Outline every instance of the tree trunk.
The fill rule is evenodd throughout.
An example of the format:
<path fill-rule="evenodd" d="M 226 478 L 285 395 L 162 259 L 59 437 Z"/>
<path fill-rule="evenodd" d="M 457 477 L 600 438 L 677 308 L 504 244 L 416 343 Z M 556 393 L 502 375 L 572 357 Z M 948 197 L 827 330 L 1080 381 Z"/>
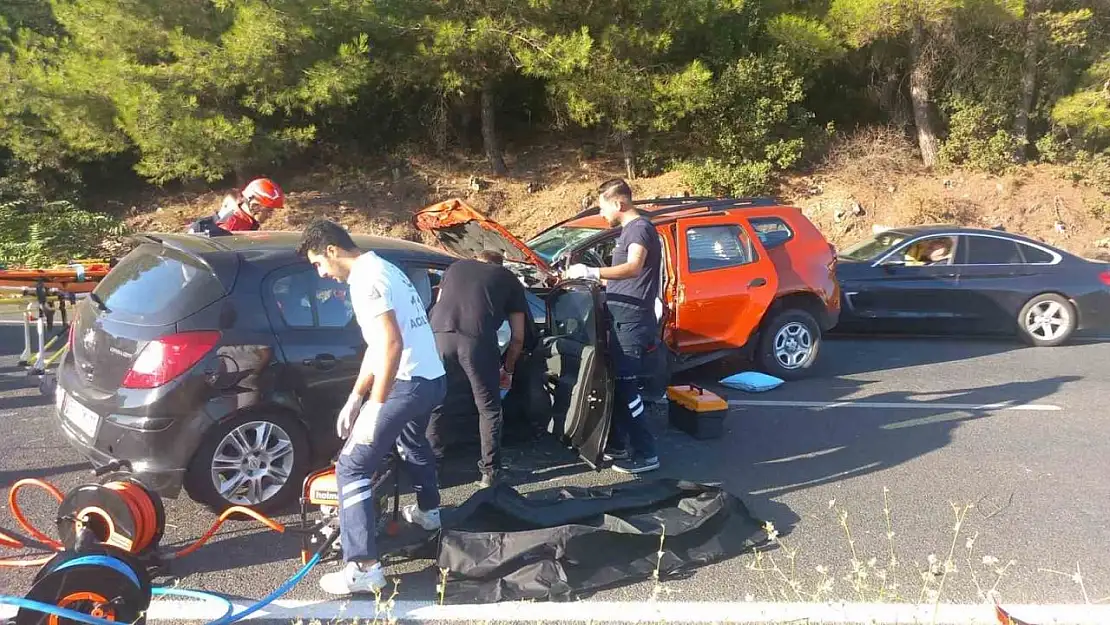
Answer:
<path fill-rule="evenodd" d="M 635 154 L 631 131 L 623 131 L 620 135 L 620 143 L 625 166 L 627 179 L 632 180 L 636 179 Z"/>
<path fill-rule="evenodd" d="M 495 123 L 495 116 L 493 84 L 486 84 L 481 91 L 481 119 L 484 150 L 487 159 L 495 175 L 507 175 L 507 170 L 497 138 Z"/>
<path fill-rule="evenodd" d="M 1040 3 L 1036 0 L 1027 0 L 1025 4 L 1025 38 L 1023 46 L 1023 66 L 1021 80 L 1021 97 L 1014 124 L 1014 136 L 1017 141 L 1017 145 L 1014 157 L 1017 162 L 1022 162 L 1027 158 L 1029 139 L 1029 121 L 1035 99 L 1039 51 L 1039 34 L 1035 19 Z"/>
<path fill-rule="evenodd" d="M 914 118 L 922 160 L 928 168 L 935 165 L 939 148 L 938 134 L 931 113 L 931 101 L 930 90 L 933 65 L 928 32 L 922 22 L 916 22 L 911 35 L 910 49 L 911 57 L 910 90 Z"/>

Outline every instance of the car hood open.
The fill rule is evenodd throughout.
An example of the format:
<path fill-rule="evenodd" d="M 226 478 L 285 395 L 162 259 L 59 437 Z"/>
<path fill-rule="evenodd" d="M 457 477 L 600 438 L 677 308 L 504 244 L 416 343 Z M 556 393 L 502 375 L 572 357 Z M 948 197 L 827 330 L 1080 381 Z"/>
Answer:
<path fill-rule="evenodd" d="M 442 248 L 463 258 L 474 258 L 477 253 L 483 250 L 493 250 L 501 253 L 507 261 L 529 264 L 546 273 L 552 272 L 550 266 L 523 242 L 498 223 L 486 217 L 459 198 L 453 198 L 432 205 L 418 211 L 413 218 L 413 224 L 417 229 L 434 235 Z"/>

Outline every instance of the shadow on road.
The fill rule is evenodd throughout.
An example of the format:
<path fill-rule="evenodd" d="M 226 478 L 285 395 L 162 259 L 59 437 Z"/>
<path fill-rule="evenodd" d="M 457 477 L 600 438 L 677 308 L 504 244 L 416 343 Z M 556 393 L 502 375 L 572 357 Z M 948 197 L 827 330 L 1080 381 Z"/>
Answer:
<path fill-rule="evenodd" d="M 667 472 L 696 480 L 721 479 L 731 491 L 758 497 L 774 497 L 891 468 L 949 445 L 953 433 L 962 423 L 986 418 L 1005 419 L 1009 413 L 993 409 L 955 409 L 950 405 L 1031 404 L 1058 391 L 1063 385 L 1081 379 L 1077 376 L 1059 376 L 1033 382 L 1015 382 L 980 388 L 947 390 L 942 393 L 888 392 L 867 396 L 865 403 L 917 404 L 913 409 L 773 407 L 732 408 L 726 422 L 726 436 L 707 444 L 670 429 L 663 436 L 674 443 L 666 456 Z M 837 388 L 844 397 L 867 382 L 838 379 Z M 777 394 L 755 397 L 732 390 L 733 399 L 790 399 Z"/>
<path fill-rule="evenodd" d="M 43 479 L 72 472 L 87 471 L 90 469 L 90 465 L 84 462 L 51 467 L 33 469 L 29 469 L 14 471 L 0 471 L 0 485 L 6 487 L 20 480 L 27 479 Z"/>

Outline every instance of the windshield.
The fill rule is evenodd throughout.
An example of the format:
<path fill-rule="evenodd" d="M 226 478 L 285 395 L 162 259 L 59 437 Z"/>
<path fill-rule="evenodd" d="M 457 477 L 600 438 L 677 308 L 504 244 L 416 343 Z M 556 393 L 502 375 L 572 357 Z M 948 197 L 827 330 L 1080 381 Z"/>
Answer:
<path fill-rule="evenodd" d="M 530 248 L 546 262 L 550 264 L 561 254 L 581 242 L 602 231 L 601 229 L 563 226 L 559 226 L 548 231 L 527 242 L 528 247 Z"/>
<path fill-rule="evenodd" d="M 878 234 L 871 238 L 860 242 L 839 253 L 839 257 L 859 261 L 866 261 L 874 258 L 886 252 L 907 239 L 909 235 L 893 231 L 887 231 Z"/>

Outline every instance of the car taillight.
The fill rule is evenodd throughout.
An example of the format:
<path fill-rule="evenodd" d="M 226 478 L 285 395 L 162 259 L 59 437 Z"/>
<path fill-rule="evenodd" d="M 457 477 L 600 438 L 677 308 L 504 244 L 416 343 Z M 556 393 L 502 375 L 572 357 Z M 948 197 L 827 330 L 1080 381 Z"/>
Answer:
<path fill-rule="evenodd" d="M 1110 270 L 1107 270 L 1100 273 L 1099 277 L 1102 283 L 1110 288 Z"/>
<path fill-rule="evenodd" d="M 148 343 L 142 350 L 123 379 L 122 386 L 126 388 L 139 389 L 149 389 L 158 387 L 176 378 L 199 362 L 219 341 L 220 333 L 213 331 L 198 331 L 181 333 L 159 338 Z"/>

